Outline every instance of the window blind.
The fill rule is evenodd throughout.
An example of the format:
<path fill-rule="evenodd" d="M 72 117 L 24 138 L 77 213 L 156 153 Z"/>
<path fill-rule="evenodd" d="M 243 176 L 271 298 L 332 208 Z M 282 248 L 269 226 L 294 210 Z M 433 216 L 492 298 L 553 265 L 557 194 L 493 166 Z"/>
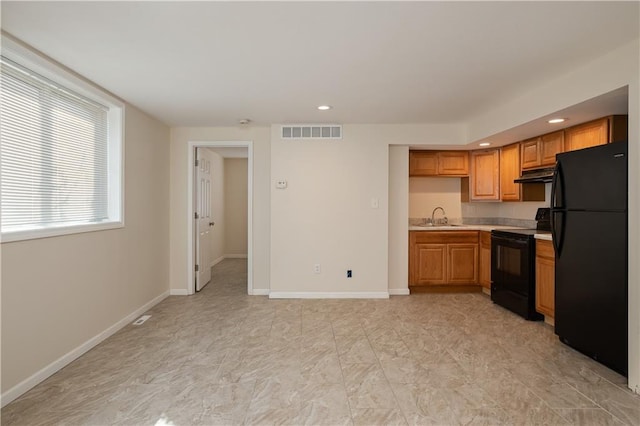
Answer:
<path fill-rule="evenodd" d="M 53 82 L 6 58 L 0 57 L 0 91 L 1 223 L 2 233 L 98 223 L 108 220 L 109 180 L 108 108 Z"/>

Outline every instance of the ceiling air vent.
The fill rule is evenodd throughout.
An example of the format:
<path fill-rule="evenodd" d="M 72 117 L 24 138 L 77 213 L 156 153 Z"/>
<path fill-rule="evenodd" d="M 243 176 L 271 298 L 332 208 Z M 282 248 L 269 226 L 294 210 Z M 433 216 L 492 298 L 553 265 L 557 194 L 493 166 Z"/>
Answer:
<path fill-rule="evenodd" d="M 286 125 L 281 127 L 281 135 L 282 139 L 342 139 L 342 125 Z"/>

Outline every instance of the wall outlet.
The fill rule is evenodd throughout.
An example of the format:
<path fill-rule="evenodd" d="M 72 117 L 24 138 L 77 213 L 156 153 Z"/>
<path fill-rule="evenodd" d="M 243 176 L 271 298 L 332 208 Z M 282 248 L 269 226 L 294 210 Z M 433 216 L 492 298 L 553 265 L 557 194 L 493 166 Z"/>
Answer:
<path fill-rule="evenodd" d="M 352 278 L 352 270 L 347 270 L 347 278 Z"/>
<path fill-rule="evenodd" d="M 314 264 L 313 270 L 314 274 L 320 274 L 321 272 L 321 264 L 317 263 L 319 264 Z"/>

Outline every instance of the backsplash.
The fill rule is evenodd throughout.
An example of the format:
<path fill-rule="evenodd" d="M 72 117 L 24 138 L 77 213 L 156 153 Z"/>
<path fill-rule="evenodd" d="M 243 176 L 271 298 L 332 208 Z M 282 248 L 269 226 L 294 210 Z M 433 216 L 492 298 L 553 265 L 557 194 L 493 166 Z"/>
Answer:
<path fill-rule="evenodd" d="M 513 218 L 491 217 L 463 217 L 462 223 L 470 225 L 499 225 L 519 227 L 526 228 L 536 228 L 537 223 L 535 219 L 525 219 Z"/>
<path fill-rule="evenodd" d="M 417 226 L 424 225 L 427 221 L 427 219 L 431 221 L 431 217 L 421 217 L 419 218 L 409 218 L 409 226 Z M 447 218 L 447 223 L 450 224 L 461 224 L 465 223 L 461 217 L 452 218 L 448 217 Z M 441 220 L 443 216 L 439 215 L 436 217 L 436 221 Z"/>
<path fill-rule="evenodd" d="M 536 220 L 521 219 L 515 218 L 487 217 L 465 217 L 463 218 L 448 218 L 448 223 L 451 224 L 480 225 L 500 225 L 527 228 L 536 228 L 537 223 Z M 409 218 L 409 226 L 419 226 L 425 224 L 427 218 Z"/>

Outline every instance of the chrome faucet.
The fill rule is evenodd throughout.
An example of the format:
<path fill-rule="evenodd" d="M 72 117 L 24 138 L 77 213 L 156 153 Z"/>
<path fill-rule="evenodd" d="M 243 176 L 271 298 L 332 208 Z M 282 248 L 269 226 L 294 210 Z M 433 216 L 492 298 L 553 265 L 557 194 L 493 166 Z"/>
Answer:
<path fill-rule="evenodd" d="M 446 224 L 447 222 L 446 214 L 444 209 L 441 207 L 436 207 L 433 211 L 432 213 L 431 220 L 432 225 L 436 226 L 435 218 L 435 214 L 438 209 L 442 211 L 444 219 L 444 223 Z"/>

